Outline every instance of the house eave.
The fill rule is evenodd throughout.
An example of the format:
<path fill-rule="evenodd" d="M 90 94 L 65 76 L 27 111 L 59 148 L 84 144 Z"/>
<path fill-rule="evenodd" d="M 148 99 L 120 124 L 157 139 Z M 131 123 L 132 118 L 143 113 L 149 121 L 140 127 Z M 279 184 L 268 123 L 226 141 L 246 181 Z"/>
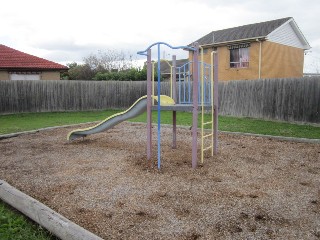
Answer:
<path fill-rule="evenodd" d="M 205 48 L 211 47 L 215 47 L 224 46 L 230 44 L 236 44 L 242 42 L 249 42 L 264 41 L 266 40 L 266 36 L 259 36 L 257 37 L 250 38 L 235 40 L 222 42 L 218 42 L 214 43 L 200 45 L 200 47 Z"/>
<path fill-rule="evenodd" d="M 45 71 L 60 71 L 58 72 L 68 71 L 69 68 L 36 68 L 20 67 L 0 67 L 0 71 L 8 71 L 12 72 L 15 71 L 15 72 L 22 71 L 30 71 L 34 72 Z"/>

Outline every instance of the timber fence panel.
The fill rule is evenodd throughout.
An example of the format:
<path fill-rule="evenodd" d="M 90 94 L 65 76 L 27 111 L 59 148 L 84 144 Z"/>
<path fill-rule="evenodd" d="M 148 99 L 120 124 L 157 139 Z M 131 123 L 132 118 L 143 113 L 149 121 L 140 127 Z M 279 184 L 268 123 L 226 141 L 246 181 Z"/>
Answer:
<path fill-rule="evenodd" d="M 313 122 L 320 122 L 320 82 L 320 78 L 313 77 L 313 78 L 309 80 L 312 81 L 312 84 L 310 92 L 310 97 L 307 102 L 308 110 L 307 110 L 310 114 L 310 120 Z M 313 103 L 316 103 L 314 106 Z M 305 121 L 307 121 L 306 119 Z"/>
<path fill-rule="evenodd" d="M 140 97 L 146 95 L 146 81 L 61 81 L 0 81 L 0 114 L 26 112 L 80 111 L 84 110 L 115 109 L 124 109 L 129 107 Z M 310 78 L 281 79 L 247 80 L 237 81 L 219 82 L 219 106 L 221 115 L 227 115 L 290 121 L 309 122 L 320 123 L 320 77 L 312 77 Z M 170 95 L 170 82 L 161 82 L 161 94 Z M 155 94 L 157 94 L 157 82 L 155 82 Z"/>
<path fill-rule="evenodd" d="M 315 77 L 311 78 L 276 79 L 253 80 L 219 82 L 219 107 L 221 115 L 226 115 L 248 117 L 287 121 L 294 121 L 320 123 L 320 77 Z"/>
<path fill-rule="evenodd" d="M 31 112 L 66 111 L 93 110 L 115 108 L 123 109 L 129 107 L 140 97 L 146 95 L 146 81 L 0 81 L 0 114 L 8 113 Z M 161 83 L 163 94 L 170 92 L 168 89 L 168 83 Z"/>

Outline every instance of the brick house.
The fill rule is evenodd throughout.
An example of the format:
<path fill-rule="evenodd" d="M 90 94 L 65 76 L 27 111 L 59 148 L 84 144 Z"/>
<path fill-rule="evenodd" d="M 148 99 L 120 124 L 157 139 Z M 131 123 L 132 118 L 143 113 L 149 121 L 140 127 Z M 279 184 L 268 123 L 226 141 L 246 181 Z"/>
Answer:
<path fill-rule="evenodd" d="M 219 80 L 241 80 L 271 78 L 278 78 L 303 77 L 304 51 L 311 48 L 309 44 L 297 25 L 293 18 L 289 17 L 270 21 L 252 24 L 221 30 L 211 32 L 195 41 L 203 48 L 204 56 L 204 62 L 210 63 L 210 57 L 212 50 L 218 51 L 219 61 L 218 73 L 219 75 Z M 192 60 L 192 53 L 189 51 L 189 59 Z"/>
<path fill-rule="evenodd" d="M 60 80 L 60 72 L 66 71 L 69 69 L 66 66 L 31 55 L 11 48 L 4 45 L 0 44 L 0 80 Z"/>

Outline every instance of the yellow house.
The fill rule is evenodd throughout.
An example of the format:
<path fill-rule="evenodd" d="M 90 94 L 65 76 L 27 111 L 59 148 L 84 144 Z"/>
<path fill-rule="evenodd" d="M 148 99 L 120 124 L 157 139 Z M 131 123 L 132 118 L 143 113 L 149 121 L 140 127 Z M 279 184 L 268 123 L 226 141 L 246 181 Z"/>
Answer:
<path fill-rule="evenodd" d="M 0 80 L 60 80 L 60 72 L 69 70 L 68 67 L 51 61 L 28 54 L 0 44 Z"/>
<path fill-rule="evenodd" d="M 219 80 L 239 80 L 273 78 L 280 78 L 303 77 L 304 51 L 311 48 L 309 44 L 297 25 L 293 18 L 289 17 L 270 21 L 252 24 L 221 30 L 211 32 L 195 41 L 203 48 L 204 62 L 210 64 L 210 55 L 213 50 L 218 52 L 219 64 L 218 70 Z M 189 60 L 192 60 L 192 52 L 189 52 Z"/>

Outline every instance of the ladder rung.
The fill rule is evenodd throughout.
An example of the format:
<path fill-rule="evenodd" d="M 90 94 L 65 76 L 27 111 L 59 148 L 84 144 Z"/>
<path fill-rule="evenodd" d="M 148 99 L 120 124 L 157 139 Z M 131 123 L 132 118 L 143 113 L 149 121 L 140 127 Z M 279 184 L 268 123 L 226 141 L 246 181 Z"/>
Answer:
<path fill-rule="evenodd" d="M 204 138 L 209 137 L 214 135 L 212 133 L 207 135 L 202 136 L 202 138 Z"/>
<path fill-rule="evenodd" d="M 212 148 L 212 146 L 210 146 L 208 147 L 203 149 L 203 151 L 204 151 L 208 150 Z"/>
<path fill-rule="evenodd" d="M 214 122 L 212 121 L 208 122 L 203 123 L 203 126 L 206 125 L 212 124 Z"/>

